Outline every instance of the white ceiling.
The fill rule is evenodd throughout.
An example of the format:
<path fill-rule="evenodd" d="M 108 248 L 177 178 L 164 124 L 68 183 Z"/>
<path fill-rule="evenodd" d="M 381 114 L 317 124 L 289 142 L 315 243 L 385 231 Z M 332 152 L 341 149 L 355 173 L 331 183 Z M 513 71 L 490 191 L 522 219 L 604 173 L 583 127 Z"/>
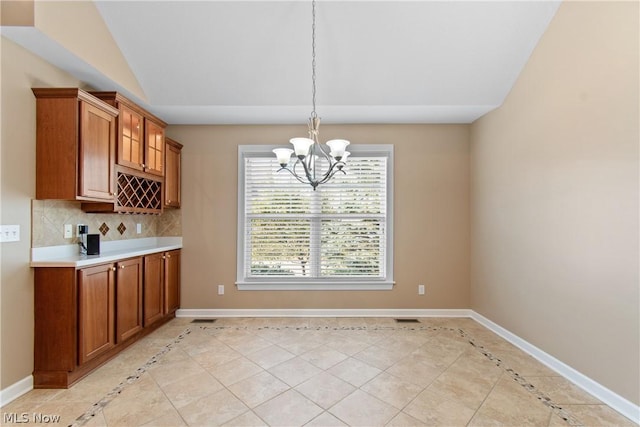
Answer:
<path fill-rule="evenodd" d="M 317 111 L 324 123 L 469 123 L 501 104 L 557 10 L 560 1 L 319 1 L 316 5 Z M 171 124 L 252 124 L 305 122 L 311 110 L 311 2 L 306 0 L 284 1 L 149 1 L 95 1 L 99 11 L 148 98 L 147 108 Z M 87 82 L 103 89 L 105 82 Z"/>

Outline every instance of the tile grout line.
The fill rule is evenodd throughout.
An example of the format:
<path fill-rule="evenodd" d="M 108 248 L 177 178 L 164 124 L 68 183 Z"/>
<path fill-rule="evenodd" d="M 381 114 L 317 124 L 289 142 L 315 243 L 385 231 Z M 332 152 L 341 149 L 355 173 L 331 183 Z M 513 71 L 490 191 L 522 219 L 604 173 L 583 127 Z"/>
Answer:
<path fill-rule="evenodd" d="M 495 356 L 483 346 L 476 343 L 474 338 L 469 335 L 466 331 L 460 329 L 461 335 L 468 339 L 469 344 L 471 345 L 488 359 L 493 362 L 528 392 L 533 395 L 544 405 L 548 407 L 565 421 L 572 426 L 582 426 L 585 425 L 568 411 L 552 401 L 552 399 L 539 390 L 531 383 L 513 369 L 509 367 L 499 358 Z"/>
<path fill-rule="evenodd" d="M 161 387 L 159 383 L 157 381 L 153 376 L 154 375 L 149 375 L 150 379 L 154 382 L 156 386 L 164 396 L 180 418 L 184 423 L 185 425 L 189 425 L 183 417 L 179 410 L 175 405 L 173 401 L 168 397 L 163 387 Z M 150 422 L 154 422 L 157 418 L 152 419 L 154 420 L 148 421 Z M 105 417 L 105 422 L 106 420 L 106 415 Z M 108 423 L 107 421 L 107 425 L 108 427 Z M 75 426 L 71 426 L 69 427 L 73 427 Z"/>
<path fill-rule="evenodd" d="M 188 327 L 161 350 L 150 358 L 147 362 L 124 380 L 97 402 L 92 405 L 90 409 L 75 419 L 74 423 L 68 427 L 81 427 L 93 418 L 97 413 L 101 411 L 114 399 L 121 394 L 126 387 L 137 382 L 140 378 L 150 367 L 154 365 L 167 353 L 176 345 L 180 343 L 183 339 L 191 333 L 191 329 Z"/>
<path fill-rule="evenodd" d="M 486 394 L 482 401 L 475 410 L 474 413 L 469 420 L 466 425 L 466 426 L 470 426 L 473 420 L 480 410 L 488 398 L 489 396 L 494 390 L 497 386 L 500 381 L 505 375 L 504 369 L 500 374 L 500 375 L 496 381 L 492 386 L 490 391 Z M 553 410 L 552 409 L 549 413 L 549 418 L 553 414 Z"/>
<path fill-rule="evenodd" d="M 349 330 L 362 331 L 446 331 L 456 333 L 461 337 L 466 339 L 468 343 L 488 359 L 493 362 L 528 392 L 534 395 L 543 405 L 547 406 L 567 423 L 573 426 L 582 426 L 585 425 L 568 411 L 552 401 L 552 399 L 540 391 L 532 384 L 514 370 L 506 365 L 501 359 L 495 356 L 481 345 L 477 344 L 474 338 L 461 328 L 455 328 L 440 326 L 425 326 L 415 327 L 405 326 L 401 327 L 389 326 L 344 326 L 292 327 L 284 325 L 275 327 L 267 326 L 253 327 L 258 330 L 288 330 L 345 331 Z M 77 418 L 69 427 L 80 427 L 93 418 L 98 412 L 102 410 L 128 386 L 138 381 L 141 376 L 150 367 L 154 365 L 169 351 L 192 332 L 188 326 L 183 332 L 134 372 L 88 410 Z M 198 329 L 205 330 L 223 330 L 230 329 L 250 331 L 251 326 L 207 326 L 201 325 Z"/>

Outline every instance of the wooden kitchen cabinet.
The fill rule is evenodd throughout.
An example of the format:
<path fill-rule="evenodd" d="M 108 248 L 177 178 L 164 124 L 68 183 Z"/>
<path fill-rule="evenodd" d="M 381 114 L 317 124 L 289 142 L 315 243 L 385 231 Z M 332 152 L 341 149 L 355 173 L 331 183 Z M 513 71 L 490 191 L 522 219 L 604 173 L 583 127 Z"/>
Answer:
<path fill-rule="evenodd" d="M 163 302 L 164 304 L 164 285 L 165 255 L 163 252 L 144 256 L 144 326 L 148 326 L 161 319 L 164 315 Z"/>
<path fill-rule="evenodd" d="M 165 207 L 171 207 L 180 208 L 181 202 L 181 151 L 183 146 L 179 143 L 169 138 L 165 138 L 166 143 L 165 168 L 165 183 L 164 187 L 165 191 L 164 204 Z"/>
<path fill-rule="evenodd" d="M 151 119 L 147 118 L 145 120 L 145 160 L 144 171 L 148 173 L 160 176 L 164 176 L 164 164 L 165 142 L 164 127 Z"/>
<path fill-rule="evenodd" d="M 114 200 L 115 174 L 114 175 L 116 133 L 115 126 L 118 110 L 81 89 L 73 88 L 32 88 L 36 100 L 36 199 L 56 199 L 106 202 Z"/>
<path fill-rule="evenodd" d="M 115 311 L 114 298 L 114 272 L 115 268 L 111 263 L 88 268 L 79 271 L 78 286 L 78 318 L 79 364 L 83 364 L 93 359 L 111 349 L 115 346 L 114 325 L 114 315 Z"/>
<path fill-rule="evenodd" d="M 156 257 L 157 262 L 148 268 L 142 257 L 124 258 L 113 262 L 77 269 L 73 267 L 36 267 L 34 273 L 34 388 L 67 388 L 130 345 L 174 317 L 179 304 L 180 249 L 146 255 L 143 258 Z M 157 284 L 154 289 L 147 288 L 147 282 Z M 147 322 L 147 313 L 152 320 Z"/>
<path fill-rule="evenodd" d="M 119 111 L 118 124 L 118 134 L 120 138 L 117 144 L 117 164 L 136 169 L 141 170 L 144 163 L 144 119 L 142 114 L 128 107 L 124 104 L 118 104 Z"/>
<path fill-rule="evenodd" d="M 142 258 L 138 257 L 117 262 L 116 265 L 116 305 L 117 309 L 116 316 L 116 341 L 119 343 L 126 340 L 141 330 L 143 326 L 142 313 L 142 305 L 143 301 L 142 284 L 143 277 L 142 270 Z"/>
<path fill-rule="evenodd" d="M 164 161 L 165 141 L 164 130 L 168 124 L 117 92 L 91 92 L 91 94 L 118 109 L 119 113 L 117 128 L 116 144 L 118 153 L 117 164 L 129 168 L 156 176 L 164 176 Z"/>
<path fill-rule="evenodd" d="M 165 315 L 173 315 L 180 306 L 180 280 L 181 250 L 175 250 L 166 252 L 164 261 L 164 300 Z"/>

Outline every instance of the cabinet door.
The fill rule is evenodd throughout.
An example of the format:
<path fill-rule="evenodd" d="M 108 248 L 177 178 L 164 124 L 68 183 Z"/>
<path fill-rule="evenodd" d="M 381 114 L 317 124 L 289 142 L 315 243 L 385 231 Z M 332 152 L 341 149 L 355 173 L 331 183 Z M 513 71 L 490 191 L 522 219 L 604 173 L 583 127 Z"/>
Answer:
<path fill-rule="evenodd" d="M 180 166 L 181 162 L 181 145 L 167 138 L 166 139 L 165 187 L 165 206 L 170 207 L 180 207 L 181 199 L 180 190 L 181 170 Z"/>
<path fill-rule="evenodd" d="M 116 280 L 116 338 L 117 342 L 121 342 L 132 336 L 142 329 L 142 258 L 134 258 L 118 262 L 116 266 L 117 275 Z"/>
<path fill-rule="evenodd" d="M 114 188 L 115 136 L 115 118 L 110 114 L 98 108 L 80 100 L 80 127 L 78 196 L 82 197 L 113 200 Z"/>
<path fill-rule="evenodd" d="M 179 308 L 180 304 L 180 260 L 181 250 L 174 250 L 166 253 L 165 258 L 165 314 L 170 314 L 175 312 Z"/>
<path fill-rule="evenodd" d="M 119 165 L 129 167 L 143 171 L 144 142 L 143 133 L 143 116 L 122 104 L 120 104 L 119 109 L 120 111 L 118 119 L 119 127 L 119 137 L 117 150 L 119 155 L 117 157 Z"/>
<path fill-rule="evenodd" d="M 78 271 L 79 325 L 79 358 L 78 363 L 82 364 L 102 354 L 115 346 L 114 327 L 114 268 L 112 264 L 107 264 L 83 269 Z"/>
<path fill-rule="evenodd" d="M 164 130 L 161 126 L 146 118 L 145 123 L 145 156 L 144 171 L 155 175 L 164 176 L 164 168 L 163 164 L 164 160 L 165 141 L 164 136 Z"/>
<path fill-rule="evenodd" d="M 144 258 L 144 327 L 148 326 L 162 318 L 164 314 L 163 309 L 163 296 L 164 274 L 164 260 L 165 256 L 161 253 L 146 255 Z"/>

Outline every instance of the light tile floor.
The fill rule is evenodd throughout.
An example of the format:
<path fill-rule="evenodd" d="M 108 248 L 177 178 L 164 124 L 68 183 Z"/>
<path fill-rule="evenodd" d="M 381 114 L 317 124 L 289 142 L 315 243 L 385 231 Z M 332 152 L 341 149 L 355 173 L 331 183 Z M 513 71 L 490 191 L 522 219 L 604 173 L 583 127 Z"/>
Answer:
<path fill-rule="evenodd" d="M 33 425 L 44 416 L 61 416 L 58 425 L 91 426 L 348 426 L 632 426 L 636 425 L 474 321 L 466 318 L 422 318 L 419 323 L 400 323 L 384 318 L 247 318 L 219 319 L 212 323 L 192 323 L 192 319 L 178 317 L 138 342 L 68 390 L 34 390 L 2 408 L 2 425 L 11 425 L 11 416 L 24 417 Z"/>

